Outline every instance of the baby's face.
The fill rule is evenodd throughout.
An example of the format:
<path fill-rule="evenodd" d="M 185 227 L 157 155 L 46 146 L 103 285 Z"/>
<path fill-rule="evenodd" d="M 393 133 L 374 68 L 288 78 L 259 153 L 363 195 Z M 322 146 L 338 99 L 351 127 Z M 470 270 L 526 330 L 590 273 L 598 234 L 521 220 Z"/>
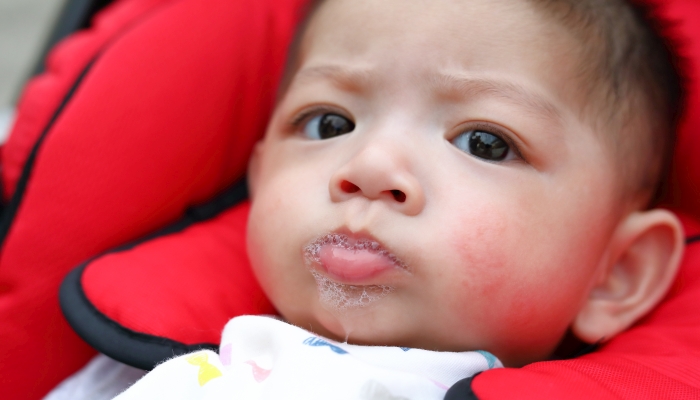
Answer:
<path fill-rule="evenodd" d="M 611 234 L 621 214 L 614 162 L 606 143 L 582 117 L 585 98 L 576 79 L 575 41 L 560 27 L 523 2 L 508 0 L 332 0 L 323 5 L 311 22 L 300 49 L 298 69 L 278 106 L 251 168 L 253 202 L 248 235 L 250 257 L 259 281 L 281 314 L 292 323 L 332 338 L 367 344 L 394 345 L 456 351 L 481 349 L 490 351 L 512 366 L 546 358 L 554 349 L 597 280 Z"/>

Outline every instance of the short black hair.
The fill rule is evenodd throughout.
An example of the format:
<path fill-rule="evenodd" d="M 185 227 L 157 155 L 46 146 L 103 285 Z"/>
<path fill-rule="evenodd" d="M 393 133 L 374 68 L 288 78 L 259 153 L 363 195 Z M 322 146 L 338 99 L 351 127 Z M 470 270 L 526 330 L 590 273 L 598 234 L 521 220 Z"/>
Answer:
<path fill-rule="evenodd" d="M 617 127 L 616 132 L 600 132 L 614 140 L 623 184 L 628 194 L 651 206 L 658 201 L 667 182 L 679 119 L 684 108 L 685 96 L 684 61 L 674 49 L 682 45 L 672 38 L 673 24 L 662 18 L 656 6 L 651 1 L 607 0 L 526 0 L 538 8 L 544 10 L 570 30 L 581 43 L 582 74 L 589 85 L 593 101 L 600 100 L 594 111 Z"/>

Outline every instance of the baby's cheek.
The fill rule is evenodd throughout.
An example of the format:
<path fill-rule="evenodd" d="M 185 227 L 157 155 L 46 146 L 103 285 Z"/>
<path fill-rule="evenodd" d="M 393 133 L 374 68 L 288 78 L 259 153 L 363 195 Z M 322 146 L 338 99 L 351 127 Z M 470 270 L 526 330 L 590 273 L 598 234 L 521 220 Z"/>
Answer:
<path fill-rule="evenodd" d="M 452 279 L 459 284 L 455 289 L 463 294 L 453 301 L 470 308 L 470 314 L 479 321 L 489 324 L 485 329 L 493 331 L 519 329 L 532 332 L 551 322 L 544 314 L 551 311 L 553 320 L 559 320 L 564 310 L 556 302 L 561 296 L 561 287 L 552 288 L 551 278 L 557 275 L 547 263 L 556 258 L 556 250 L 549 251 L 547 241 L 535 230 L 515 214 L 517 209 L 493 206 L 483 207 L 449 224 L 451 232 L 448 248 L 455 260 Z M 542 254 L 549 254 L 551 258 L 547 260 L 542 259 Z"/>
<path fill-rule="evenodd" d="M 579 309 L 579 289 L 573 280 L 559 279 L 545 270 L 538 269 L 529 274 L 513 273 L 507 277 L 504 284 L 495 286 L 491 301 L 491 314 L 484 317 L 489 318 L 495 336 L 500 337 L 502 342 L 517 350 L 525 348 L 548 352 L 557 344 Z"/>
<path fill-rule="evenodd" d="M 507 277 L 508 268 L 512 261 L 508 250 L 511 240 L 512 225 L 505 216 L 501 215 L 495 210 L 483 207 L 475 213 L 450 222 L 450 234 L 448 250 L 450 255 L 456 278 L 460 280 L 462 286 L 479 295 L 488 295 L 499 291 L 499 287 Z"/>

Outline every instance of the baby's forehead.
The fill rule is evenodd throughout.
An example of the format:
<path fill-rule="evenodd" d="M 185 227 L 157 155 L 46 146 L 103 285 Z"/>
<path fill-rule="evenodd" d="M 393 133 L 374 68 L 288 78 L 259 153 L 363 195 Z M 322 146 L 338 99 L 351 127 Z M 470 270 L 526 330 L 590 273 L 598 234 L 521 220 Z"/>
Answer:
<path fill-rule="evenodd" d="M 344 86 L 376 85 L 379 80 L 401 77 L 415 85 L 424 85 L 447 96 L 491 93 L 502 94 L 503 98 L 519 102 L 550 116 L 560 114 L 561 103 L 577 103 L 575 113 L 583 115 L 582 110 L 588 106 L 587 88 L 579 78 L 580 51 L 576 49 L 580 45 L 573 36 L 543 13 L 535 11 L 528 1 L 463 0 L 457 1 L 438 0 L 430 3 L 414 0 L 377 2 L 365 0 L 325 0 L 314 12 L 292 52 L 282 91 L 294 80 L 299 84 L 307 84 L 315 78 L 331 79 Z M 546 98 L 536 86 L 541 83 L 553 94 Z M 538 82 L 532 83 L 533 75 Z"/>

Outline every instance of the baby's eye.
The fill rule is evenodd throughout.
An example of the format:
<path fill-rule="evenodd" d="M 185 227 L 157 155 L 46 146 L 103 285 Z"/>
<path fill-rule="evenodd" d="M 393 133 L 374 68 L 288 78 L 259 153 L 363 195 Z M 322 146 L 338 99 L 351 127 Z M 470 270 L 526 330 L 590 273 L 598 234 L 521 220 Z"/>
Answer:
<path fill-rule="evenodd" d="M 510 149 L 507 143 L 502 139 L 494 134 L 478 130 L 470 130 L 459 135 L 451 141 L 457 148 L 477 157 L 491 161 L 503 161 L 510 154 Z"/>
<path fill-rule="evenodd" d="M 308 138 L 317 140 L 333 138 L 353 131 L 355 127 L 354 123 L 346 118 L 338 114 L 326 113 L 327 114 L 318 115 L 307 122 L 303 129 L 304 133 Z"/>

